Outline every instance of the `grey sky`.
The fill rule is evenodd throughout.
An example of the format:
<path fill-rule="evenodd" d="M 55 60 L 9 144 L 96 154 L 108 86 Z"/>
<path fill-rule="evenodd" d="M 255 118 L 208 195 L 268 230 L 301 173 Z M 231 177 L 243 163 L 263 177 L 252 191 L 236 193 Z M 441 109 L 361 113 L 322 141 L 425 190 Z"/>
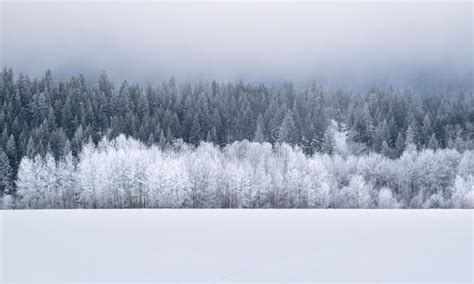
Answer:
<path fill-rule="evenodd" d="M 2 51 L 1 64 L 12 67 L 18 72 L 25 72 L 33 76 L 39 76 L 49 67 L 57 77 L 82 73 L 94 75 L 104 69 L 116 80 L 126 78 L 137 81 L 160 81 L 174 75 L 179 79 L 257 80 L 274 81 L 292 80 L 300 82 L 316 78 L 329 83 L 374 80 L 401 82 L 420 70 L 438 70 L 455 75 L 472 70 L 473 30 L 473 3 L 408 3 L 404 2 L 382 3 L 262 3 L 218 3 L 214 2 L 186 3 L 92 3 L 3 2 L 1 19 Z"/>

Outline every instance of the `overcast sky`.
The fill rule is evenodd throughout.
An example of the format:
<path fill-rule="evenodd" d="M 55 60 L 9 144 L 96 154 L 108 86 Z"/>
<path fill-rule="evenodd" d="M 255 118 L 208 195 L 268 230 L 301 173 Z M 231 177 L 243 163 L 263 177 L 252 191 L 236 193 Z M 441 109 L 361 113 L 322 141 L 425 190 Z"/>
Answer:
<path fill-rule="evenodd" d="M 357 3 L 261 3 L 205 3 L 104 3 L 84 2 L 80 3 L 6 2 L 1 5 L 2 65 L 13 67 L 16 72 L 25 72 L 33 76 L 41 76 L 48 67 L 56 78 L 81 73 L 94 76 L 103 69 L 115 80 L 129 79 L 133 81 L 160 81 L 174 75 L 179 79 L 202 79 L 262 81 L 273 82 L 292 80 L 300 83 L 316 78 L 327 83 L 378 80 L 389 82 L 402 81 L 420 71 L 441 72 L 455 76 L 472 70 L 473 30 L 473 3 Z"/>

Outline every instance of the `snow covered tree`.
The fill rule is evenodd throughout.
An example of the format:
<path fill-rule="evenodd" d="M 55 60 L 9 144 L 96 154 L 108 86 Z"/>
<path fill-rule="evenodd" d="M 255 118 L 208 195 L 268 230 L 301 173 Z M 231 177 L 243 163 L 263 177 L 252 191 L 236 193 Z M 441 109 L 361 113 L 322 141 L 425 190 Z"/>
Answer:
<path fill-rule="evenodd" d="M 253 141 L 261 143 L 263 143 L 265 140 L 263 132 L 263 130 L 260 124 L 257 124 L 257 128 L 254 135 L 254 139 Z"/>
<path fill-rule="evenodd" d="M 294 121 L 293 114 L 289 109 L 286 113 L 284 118 L 280 126 L 279 131 L 280 131 L 279 135 L 281 136 L 279 142 L 284 142 L 289 143 L 291 144 L 296 143 L 296 126 Z"/>
<path fill-rule="evenodd" d="M 20 163 L 18 173 L 18 177 L 16 182 L 17 188 L 17 193 L 21 207 L 30 208 L 45 208 L 43 203 L 44 197 L 45 199 L 43 185 L 39 179 L 39 173 L 42 169 L 42 163 L 41 159 L 38 155 L 34 160 L 24 157 Z"/>
<path fill-rule="evenodd" d="M 321 152 L 328 154 L 333 154 L 333 153 L 335 149 L 335 142 L 334 133 L 332 129 L 328 127 L 328 129 L 326 129 L 324 136 L 324 140 L 321 146 Z"/>
<path fill-rule="evenodd" d="M 389 188 L 384 187 L 379 191 L 378 198 L 378 208 L 389 209 L 393 209 L 400 208 L 400 205 L 397 200 L 393 197 L 393 193 L 392 192 Z"/>
<path fill-rule="evenodd" d="M 397 152 L 397 157 L 398 157 L 403 153 L 405 146 L 405 142 L 403 138 L 402 133 L 398 133 L 398 135 L 395 143 L 395 147 L 398 153 Z"/>
<path fill-rule="evenodd" d="M 9 160 L 7 156 L 4 152 L 0 150 L 0 196 L 3 194 L 7 193 L 11 190 L 12 182 L 12 169 L 11 169 Z"/>
<path fill-rule="evenodd" d="M 374 203 L 373 198 L 373 190 L 370 184 L 366 184 L 362 176 L 356 175 L 350 179 L 349 185 L 344 187 L 337 192 L 335 199 L 335 208 L 372 208 Z"/>
<path fill-rule="evenodd" d="M 8 194 L 7 194 L 0 198 L 0 209 L 6 209 L 4 210 L 10 209 L 14 209 L 15 207 L 15 200 L 12 195 Z"/>
<path fill-rule="evenodd" d="M 436 138 L 435 134 L 432 134 L 429 140 L 427 148 L 428 147 L 429 149 L 436 150 L 439 148 L 439 144 L 437 139 Z"/>
<path fill-rule="evenodd" d="M 190 132 L 189 141 L 192 144 L 197 145 L 201 140 L 201 127 L 199 118 L 198 114 L 195 114 L 192 124 Z"/>
<path fill-rule="evenodd" d="M 464 178 L 457 176 L 454 184 L 451 190 L 451 198 L 454 208 L 461 208 L 474 209 L 474 176 L 471 175 L 466 178 Z"/>

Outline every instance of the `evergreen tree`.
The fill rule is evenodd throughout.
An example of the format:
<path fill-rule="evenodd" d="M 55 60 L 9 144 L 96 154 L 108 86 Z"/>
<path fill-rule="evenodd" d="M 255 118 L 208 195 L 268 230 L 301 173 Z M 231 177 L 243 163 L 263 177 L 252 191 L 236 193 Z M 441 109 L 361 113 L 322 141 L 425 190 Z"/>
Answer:
<path fill-rule="evenodd" d="M 166 138 L 162 129 L 160 130 L 159 141 L 159 145 L 161 149 L 164 149 L 166 147 L 167 143 L 167 142 Z"/>
<path fill-rule="evenodd" d="M 201 139 L 201 128 L 199 118 L 200 117 L 196 114 L 194 117 L 190 132 L 189 141 L 190 143 L 195 145 L 199 144 L 199 143 Z"/>
<path fill-rule="evenodd" d="M 395 147 L 398 153 L 398 157 L 399 156 L 403 153 L 405 146 L 405 142 L 401 133 L 402 132 L 398 133 L 397 140 L 396 139 Z"/>
<path fill-rule="evenodd" d="M 390 137 L 391 137 L 389 128 L 388 124 L 386 120 L 383 120 L 378 126 L 376 130 L 374 148 L 377 151 L 381 151 L 383 142 L 386 141 L 386 142 L 390 141 Z"/>
<path fill-rule="evenodd" d="M 253 141 L 261 143 L 263 143 L 265 140 L 262 128 L 260 124 L 257 124 L 257 128 L 255 132 Z"/>
<path fill-rule="evenodd" d="M 62 129 L 63 128 L 59 128 L 51 133 L 49 140 L 49 146 L 51 153 L 55 159 L 57 161 L 67 153 L 63 152 L 65 148 L 66 149 L 69 148 L 68 152 L 70 149 L 70 144 L 66 147 L 69 142 L 67 137 L 65 133 Z"/>
<path fill-rule="evenodd" d="M 427 148 L 434 150 L 437 150 L 439 148 L 439 144 L 437 139 L 436 138 L 435 134 L 433 133 L 430 138 L 428 143 Z"/>
<path fill-rule="evenodd" d="M 0 196 L 4 194 L 9 192 L 11 190 L 12 182 L 12 171 L 8 157 L 6 153 L 2 151 L 0 151 Z"/>
<path fill-rule="evenodd" d="M 148 147 L 152 146 L 155 142 L 155 138 L 153 132 L 151 133 L 150 134 L 147 140 L 146 144 Z"/>
<path fill-rule="evenodd" d="M 291 144 L 296 143 L 296 126 L 293 117 L 293 113 L 289 110 L 288 110 L 279 128 L 279 142 L 284 142 L 289 143 Z"/>
<path fill-rule="evenodd" d="M 388 145 L 387 141 L 383 141 L 382 145 L 381 154 L 387 157 L 391 157 L 392 155 L 392 151 Z"/>
<path fill-rule="evenodd" d="M 75 157 L 77 157 L 82 148 L 83 141 L 84 139 L 84 135 L 82 125 L 80 125 L 76 130 L 72 139 L 71 143 L 71 147 L 72 155 Z"/>
<path fill-rule="evenodd" d="M 10 161 L 10 165 L 14 168 L 17 162 L 17 149 L 15 139 L 13 135 L 10 135 L 5 147 L 5 151 Z"/>
<path fill-rule="evenodd" d="M 335 146 L 334 134 L 332 130 L 332 129 L 329 128 L 325 131 L 324 140 L 321 147 L 321 152 L 328 154 L 333 154 Z"/>
<path fill-rule="evenodd" d="M 33 159 L 38 153 L 35 147 L 35 144 L 32 137 L 30 136 L 28 140 L 27 146 L 26 149 L 26 157 Z"/>
<path fill-rule="evenodd" d="M 433 133 L 432 122 L 431 116 L 430 113 L 427 113 L 424 118 L 423 121 L 423 127 L 422 131 L 423 135 L 423 143 L 424 145 L 428 145 Z"/>
<path fill-rule="evenodd" d="M 409 125 L 406 132 L 405 147 L 407 147 L 412 144 L 415 145 L 415 134 L 412 127 L 410 126 Z"/>

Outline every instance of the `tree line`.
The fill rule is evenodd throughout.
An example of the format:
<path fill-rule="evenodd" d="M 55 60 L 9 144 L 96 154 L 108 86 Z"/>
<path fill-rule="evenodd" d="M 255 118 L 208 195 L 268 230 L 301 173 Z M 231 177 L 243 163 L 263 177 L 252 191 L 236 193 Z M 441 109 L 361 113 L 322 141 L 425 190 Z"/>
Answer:
<path fill-rule="evenodd" d="M 391 159 L 377 153 L 357 156 L 345 153 L 305 155 L 301 148 L 284 143 L 274 144 L 244 141 L 231 143 L 222 148 L 212 143 L 203 142 L 197 147 L 179 141 L 163 149 L 156 145 L 148 146 L 137 140 L 122 135 L 110 141 L 105 138 L 96 145 L 92 142 L 87 143 L 80 152 L 77 165 L 70 153 L 57 162 L 49 152 L 44 158 L 39 155 L 32 159 L 25 157 L 19 165 L 16 197 L 3 198 L 3 207 L 8 208 L 233 208 L 474 208 L 474 150 L 461 153 L 454 149 L 416 151 L 414 145 L 410 145 L 400 158 Z"/>
<path fill-rule="evenodd" d="M 25 156 L 30 159 L 51 157 L 57 164 L 70 154 L 76 164 L 84 145 L 90 141 L 96 145 L 104 136 L 110 141 L 122 134 L 140 141 L 148 146 L 158 145 L 162 150 L 179 140 L 195 146 L 204 141 L 223 147 L 236 141 L 246 140 L 262 143 L 267 142 L 273 145 L 284 143 L 302 148 L 302 153 L 310 156 L 320 153 L 333 154 L 336 140 L 330 128 L 334 122 L 338 131 L 346 134 L 350 153 L 356 155 L 379 153 L 388 158 L 397 159 L 404 153 L 407 145 L 413 145 L 418 149 L 454 149 L 460 153 L 474 149 L 474 96 L 471 90 L 450 90 L 426 95 L 407 90 L 374 88 L 365 93 L 354 93 L 342 90 L 326 90 L 314 82 L 305 88 L 296 88 L 289 82 L 276 87 L 259 84 L 204 82 L 185 82 L 180 84 L 173 78 L 156 85 L 141 86 L 124 81 L 118 88 L 109 80 L 105 72 L 100 75 L 96 83 L 87 83 L 83 75 L 76 76 L 67 81 L 56 82 L 48 70 L 42 78 L 32 79 L 24 74 L 15 75 L 12 69 L 4 68 L 0 74 L 0 195 L 16 193 L 16 181 L 20 163 Z"/>

